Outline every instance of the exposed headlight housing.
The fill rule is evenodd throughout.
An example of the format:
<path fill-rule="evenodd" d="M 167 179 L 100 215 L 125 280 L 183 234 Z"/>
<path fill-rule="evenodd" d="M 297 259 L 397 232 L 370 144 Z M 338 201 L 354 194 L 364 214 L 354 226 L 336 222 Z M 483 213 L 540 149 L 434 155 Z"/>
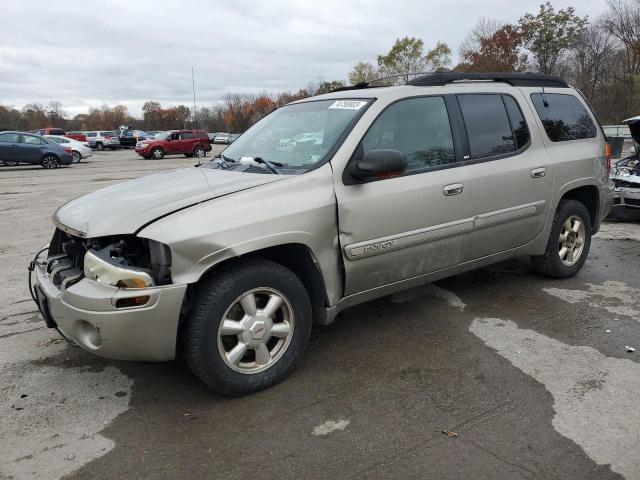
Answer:
<path fill-rule="evenodd" d="M 147 288 L 155 285 L 153 278 L 150 274 L 142 270 L 135 269 L 114 264 L 103 258 L 101 258 L 95 250 L 90 250 L 85 254 L 84 261 L 84 274 L 86 278 L 102 283 L 122 288 Z"/>

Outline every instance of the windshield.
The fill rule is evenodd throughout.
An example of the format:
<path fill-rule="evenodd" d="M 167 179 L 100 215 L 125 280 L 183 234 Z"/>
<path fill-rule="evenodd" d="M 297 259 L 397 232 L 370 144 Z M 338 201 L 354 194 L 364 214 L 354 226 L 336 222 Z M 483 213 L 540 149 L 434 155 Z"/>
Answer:
<path fill-rule="evenodd" d="M 153 137 L 154 139 L 163 140 L 167 140 L 171 134 L 171 132 L 162 132 L 158 133 Z"/>
<path fill-rule="evenodd" d="M 257 123 L 224 150 L 223 157 L 236 162 L 245 157 L 256 158 L 281 166 L 280 171 L 286 174 L 299 174 L 312 169 L 321 164 L 330 151 L 349 127 L 367 107 L 370 101 L 358 99 L 311 101 L 285 106 L 275 111 Z"/>

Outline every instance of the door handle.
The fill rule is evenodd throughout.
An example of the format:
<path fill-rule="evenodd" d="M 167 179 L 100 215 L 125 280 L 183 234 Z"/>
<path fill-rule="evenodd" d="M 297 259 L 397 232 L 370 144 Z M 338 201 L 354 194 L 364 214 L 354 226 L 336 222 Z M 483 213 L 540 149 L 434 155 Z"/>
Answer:
<path fill-rule="evenodd" d="M 538 167 L 540 168 L 535 168 L 530 171 L 531 177 L 534 178 L 541 178 L 545 176 L 546 174 L 546 168 L 544 167 Z"/>
<path fill-rule="evenodd" d="M 443 188 L 443 193 L 445 196 L 449 196 L 458 195 L 462 193 L 464 189 L 464 188 L 463 184 L 455 183 L 457 184 L 454 184 L 448 185 Z"/>

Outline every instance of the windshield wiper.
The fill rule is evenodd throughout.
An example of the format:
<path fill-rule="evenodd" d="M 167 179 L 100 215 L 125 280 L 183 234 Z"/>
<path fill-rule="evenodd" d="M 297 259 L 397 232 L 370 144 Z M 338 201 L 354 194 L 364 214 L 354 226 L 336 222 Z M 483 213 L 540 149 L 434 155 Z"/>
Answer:
<path fill-rule="evenodd" d="M 260 157 L 253 157 L 253 160 L 259 163 L 263 164 L 267 167 L 270 172 L 277 174 L 281 174 L 281 172 L 278 167 L 282 167 L 283 165 L 282 163 L 276 162 L 272 162 L 264 159 Z"/>

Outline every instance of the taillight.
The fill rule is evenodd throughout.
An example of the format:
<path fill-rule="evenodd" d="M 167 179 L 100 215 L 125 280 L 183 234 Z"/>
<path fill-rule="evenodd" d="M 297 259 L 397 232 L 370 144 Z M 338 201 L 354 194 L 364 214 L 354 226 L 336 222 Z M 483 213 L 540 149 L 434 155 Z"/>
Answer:
<path fill-rule="evenodd" d="M 605 143 L 605 155 L 607 171 L 607 175 L 609 175 L 611 171 L 611 147 L 609 143 Z"/>

